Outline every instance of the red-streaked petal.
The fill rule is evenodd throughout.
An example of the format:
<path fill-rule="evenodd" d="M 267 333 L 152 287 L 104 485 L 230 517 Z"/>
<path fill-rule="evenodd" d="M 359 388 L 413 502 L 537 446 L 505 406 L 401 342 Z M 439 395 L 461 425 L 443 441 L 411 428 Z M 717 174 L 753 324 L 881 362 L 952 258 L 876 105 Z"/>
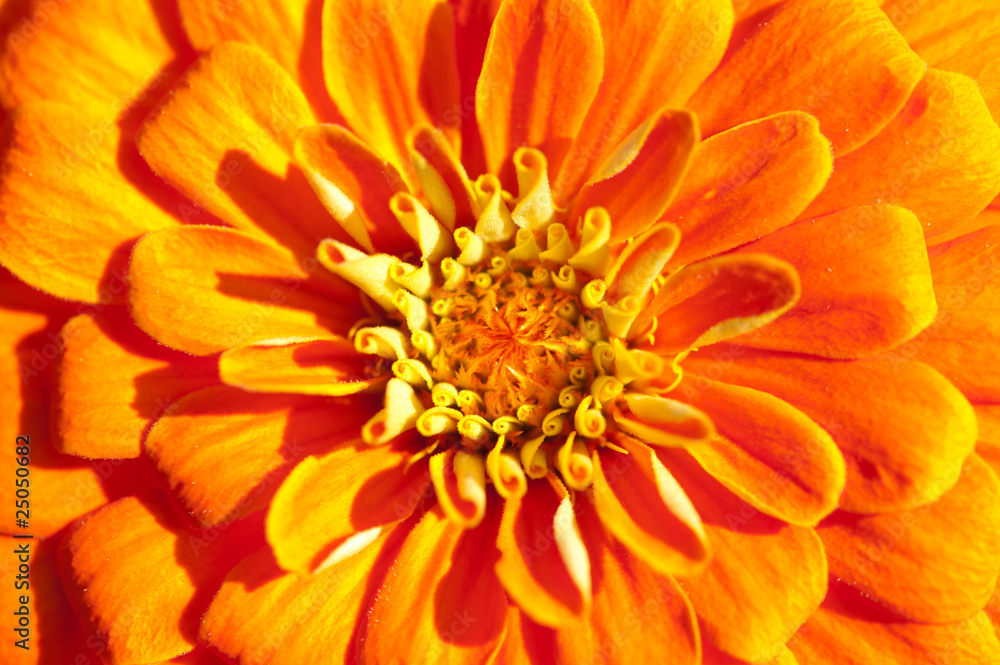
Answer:
<path fill-rule="evenodd" d="M 620 437 L 618 441 L 626 446 L 628 456 L 606 448 L 599 448 L 593 453 L 594 469 L 592 496 L 597 513 L 607 529 L 639 559 L 661 575 L 673 574 L 690 575 L 704 569 L 711 557 L 704 525 L 682 488 L 649 447 L 627 437 Z"/>
<path fill-rule="evenodd" d="M 527 493 L 521 497 L 513 497 L 506 500 L 497 545 L 501 552 L 501 558 L 494 567 L 510 598 L 532 619 L 544 625 L 568 625 L 586 615 L 591 601 L 591 584 L 589 559 L 578 529 L 568 494 L 554 477 L 530 481 Z"/>
<path fill-rule="evenodd" d="M 786 261 L 795 267 L 801 281 L 802 295 L 798 303 L 775 322 L 736 340 L 747 345 L 838 358 L 864 357 L 886 351 L 914 337 L 934 320 L 937 309 L 929 263 L 919 220 L 904 208 L 886 205 L 856 207 L 784 228 L 739 250 L 770 255 Z"/>
<path fill-rule="evenodd" d="M 610 243 L 620 243 L 640 234 L 657 221 L 679 188 L 690 163 L 699 138 L 695 117 L 686 111 L 663 109 L 653 114 L 618 146 L 586 184 L 576 199 L 570 215 L 571 224 L 590 207 L 599 206 L 607 209 L 612 221 Z"/>
<path fill-rule="evenodd" d="M 845 484 L 845 464 L 843 456 L 828 433 L 798 409 L 766 392 L 721 383 L 701 377 L 693 384 L 689 378 L 678 387 L 677 395 L 708 415 L 720 435 L 707 444 L 690 446 L 687 450 L 709 474 L 755 508 L 788 523 L 812 527 L 835 509 Z"/>
<path fill-rule="evenodd" d="M 694 150 L 690 168 L 663 219 L 674 223 L 681 231 L 681 244 L 668 265 L 676 267 L 692 263 L 764 236 L 790 224 L 823 188 L 833 169 L 830 142 L 821 134 L 818 121 L 812 116 L 797 111 L 778 114 L 735 127 L 704 140 Z"/>
<path fill-rule="evenodd" d="M 342 444 L 322 457 L 307 457 L 286 477 L 270 505 L 267 520 L 267 537 L 278 562 L 285 570 L 308 573 L 319 567 L 330 554 L 351 535 L 405 519 L 430 495 L 431 481 L 425 464 L 415 464 L 407 470 L 405 465 L 413 450 L 411 437 L 404 436 L 395 442 L 372 448 L 358 440 Z"/>
<path fill-rule="evenodd" d="M 847 482 L 839 506 L 852 512 L 875 513 L 911 508 L 937 499 L 957 481 L 962 462 L 971 452 L 976 440 L 976 419 L 967 399 L 939 373 L 920 363 L 902 360 L 868 359 L 849 362 L 753 351 L 744 347 L 734 346 L 708 350 L 685 359 L 684 367 L 719 381 L 749 387 L 771 394 L 797 408 L 829 432 L 845 457 Z"/>
<path fill-rule="evenodd" d="M 491 565 L 496 559 L 495 538 L 500 515 L 499 503 L 495 495 L 486 521 L 476 529 L 465 529 L 453 523 L 437 508 L 427 511 L 407 536 L 368 611 L 366 625 L 358 641 L 358 655 L 368 662 L 433 663 L 486 662 L 497 651 L 504 636 L 508 603 L 500 582 L 491 572 Z"/>
<path fill-rule="evenodd" d="M 493 25 L 476 93 L 476 115 L 483 138 L 487 167 L 491 173 L 501 173 L 508 189 L 513 181 L 512 157 L 515 150 L 524 145 L 538 148 L 547 156 L 549 174 L 558 173 L 560 166 L 581 126 L 602 79 L 604 51 L 598 18 L 588 0 L 509 0 L 502 4 Z"/>
<path fill-rule="evenodd" d="M 639 317 L 632 328 L 638 331 L 645 330 L 654 318 L 659 318 L 653 347 L 663 354 L 675 354 L 689 349 L 719 342 L 769 324 L 794 305 L 800 294 L 799 278 L 794 268 L 784 261 L 762 254 L 738 254 L 709 259 L 689 266 L 671 275 L 661 287 L 657 295 Z"/>

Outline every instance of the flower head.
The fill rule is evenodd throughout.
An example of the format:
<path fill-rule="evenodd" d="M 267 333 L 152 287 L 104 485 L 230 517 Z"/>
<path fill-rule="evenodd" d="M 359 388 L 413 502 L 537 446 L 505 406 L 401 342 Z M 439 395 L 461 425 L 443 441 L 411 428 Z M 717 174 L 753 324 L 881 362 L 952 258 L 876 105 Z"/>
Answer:
<path fill-rule="evenodd" d="M 60 649 L 124 664 L 188 658 L 237 662 L 810 662 L 834 654 L 838 662 L 865 663 L 884 653 L 905 663 L 953 652 L 974 663 L 998 646 L 987 608 L 1000 572 L 1000 516 L 992 408 L 1000 399 L 991 353 L 998 233 L 988 206 L 1000 190 L 1000 139 L 992 81 L 975 56 L 951 46 L 960 36 L 927 34 L 925 11 L 852 0 L 748 3 L 555 0 L 282 3 L 179 3 L 179 20 L 161 3 L 136 2 L 128 13 L 95 2 L 59 7 L 36 37 L 20 41 L 16 19 L 0 61 L 0 99 L 11 112 L 0 194 L 0 260 L 15 277 L 79 307 L 12 299 L 10 358 L 35 331 L 62 326 L 53 365 L 19 375 L 25 390 L 53 390 L 52 445 L 39 429 L 43 497 L 67 496 L 69 478 L 87 495 L 55 512 L 36 562 L 64 582 L 46 590 L 45 627 L 81 621 L 80 640 Z M 86 25 L 100 28 L 94 43 L 73 41 Z M 948 6 L 949 25 L 968 17 Z"/>

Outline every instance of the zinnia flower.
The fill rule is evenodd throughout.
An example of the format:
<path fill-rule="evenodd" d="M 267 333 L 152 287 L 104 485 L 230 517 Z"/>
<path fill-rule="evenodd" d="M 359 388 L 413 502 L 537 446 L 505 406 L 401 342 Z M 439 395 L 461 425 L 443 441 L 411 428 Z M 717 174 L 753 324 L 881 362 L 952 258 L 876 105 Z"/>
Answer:
<path fill-rule="evenodd" d="M 994 63 L 1000 20 L 990 4 L 788 0 L 784 2 L 563 0 L 331 0 L 320 2 L 41 0 L 3 5 L 0 101 L 8 112 L 0 191 L 0 256 L 3 284 L 3 441 L 31 435 L 32 651 L 3 642 L 6 661 L 59 663 L 582 662 L 753 663 L 996 662 L 1000 552 L 1000 375 L 996 361 L 1000 226 L 988 207 L 1000 191 L 1000 97 Z M 4 455 L 6 548 L 15 549 L 14 459 Z M 21 602 L 9 591 L 1 595 L 8 618 Z"/>

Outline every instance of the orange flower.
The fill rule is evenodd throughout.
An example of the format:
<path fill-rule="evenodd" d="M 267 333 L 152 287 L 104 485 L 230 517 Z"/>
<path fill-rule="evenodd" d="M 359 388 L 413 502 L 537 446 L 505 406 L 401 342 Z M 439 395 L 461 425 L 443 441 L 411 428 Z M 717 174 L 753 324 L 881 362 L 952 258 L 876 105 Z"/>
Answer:
<path fill-rule="evenodd" d="M 995 365 L 1000 229 L 989 206 L 1000 191 L 1000 86 L 988 68 L 1000 23 L 985 1 L 933 9 L 859 0 L 760 2 L 583 0 L 262 2 L 37 2 L 4 5 L 0 100 L 9 113 L 0 187 L 4 386 L 16 399 L 0 420 L 5 441 L 31 435 L 33 661 L 134 663 L 493 662 L 841 663 L 986 662 L 996 655 L 1000 564 L 1000 378 Z M 5 542 L 15 542 L 14 485 L 7 483 Z M 0 649 L 14 663 L 25 654 L 7 640 Z M 3 595 L 9 617 L 20 601 Z"/>

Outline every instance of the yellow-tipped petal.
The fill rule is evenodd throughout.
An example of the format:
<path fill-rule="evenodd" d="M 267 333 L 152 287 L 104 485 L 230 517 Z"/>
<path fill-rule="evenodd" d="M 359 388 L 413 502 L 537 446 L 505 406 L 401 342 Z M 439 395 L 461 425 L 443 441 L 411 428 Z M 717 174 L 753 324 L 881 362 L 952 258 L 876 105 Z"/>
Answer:
<path fill-rule="evenodd" d="M 436 406 L 443 407 L 450 407 L 457 404 L 459 394 L 457 388 L 452 384 L 445 382 L 437 382 L 432 390 L 432 401 Z"/>
<path fill-rule="evenodd" d="M 517 227 L 502 196 L 502 187 L 497 177 L 491 174 L 484 174 L 476 181 L 475 190 L 480 202 L 482 210 L 478 218 L 475 230 L 477 234 L 493 242 L 505 242 L 515 235 Z"/>
<path fill-rule="evenodd" d="M 354 341 L 355 347 L 360 353 L 375 354 L 385 358 L 396 360 L 406 359 L 409 355 L 410 341 L 403 332 L 396 328 L 385 326 L 378 326 L 359 329 L 355 334 Z"/>
<path fill-rule="evenodd" d="M 580 299 L 583 305 L 589 309 L 595 309 L 601 304 L 607 290 L 607 286 L 603 280 L 596 279 L 587 283 L 584 287 L 581 293 Z"/>
<path fill-rule="evenodd" d="M 604 208 L 596 207 L 586 210 L 580 232 L 581 240 L 579 250 L 567 260 L 570 266 L 587 272 L 596 277 L 604 277 L 610 264 L 610 242 L 611 220 L 609 214 Z"/>
<path fill-rule="evenodd" d="M 321 242 L 317 251 L 317 258 L 324 267 L 356 286 L 387 311 L 393 311 L 392 296 L 400 286 L 389 277 L 389 268 L 399 260 L 394 257 L 383 254 L 368 255 L 335 240 L 328 239 Z"/>
<path fill-rule="evenodd" d="M 539 258 L 544 261 L 549 261 L 558 264 L 564 263 L 576 252 L 573 246 L 566 228 L 563 224 L 556 223 L 549 226 L 547 230 L 547 249 L 540 254 Z"/>
<path fill-rule="evenodd" d="M 454 232 L 455 242 L 461 252 L 457 258 L 457 262 L 464 266 L 472 266 L 477 265 L 489 256 L 489 251 L 482 237 L 467 228 L 462 227 Z"/>
<path fill-rule="evenodd" d="M 458 433 L 469 440 L 478 443 L 483 443 L 489 440 L 493 432 L 491 423 L 481 416 L 475 415 L 466 415 L 458 422 Z"/>
<path fill-rule="evenodd" d="M 522 147 L 515 151 L 513 158 L 518 184 L 518 203 L 512 213 L 512 218 L 518 226 L 534 230 L 544 229 L 553 220 L 556 210 L 549 183 L 547 171 L 547 161 L 544 154 L 536 148 Z"/>
<path fill-rule="evenodd" d="M 463 449 L 453 448 L 431 457 L 429 467 L 430 474 L 439 503 L 447 516 L 456 524 L 465 528 L 474 528 L 480 524 L 485 514 L 486 500 L 485 477 L 485 464 L 482 456 Z"/>
<path fill-rule="evenodd" d="M 585 490 L 591 485 L 593 476 L 593 462 L 584 442 L 577 437 L 575 432 L 571 432 L 559 450 L 556 457 L 558 467 L 563 479 L 570 488 L 579 491 Z"/>
<path fill-rule="evenodd" d="M 533 233 L 530 229 L 518 229 L 516 236 L 516 240 L 515 247 L 508 252 L 508 256 L 514 260 L 523 261 L 529 261 L 537 259 L 542 251 Z"/>
<path fill-rule="evenodd" d="M 405 192 L 397 192 L 390 201 L 390 208 L 408 234 L 417 241 L 421 249 L 421 262 L 436 262 L 453 253 L 454 245 L 452 238 L 445 228 L 424 207 L 415 197 Z"/>
<path fill-rule="evenodd" d="M 412 333 L 426 328 L 429 320 L 428 315 L 428 308 L 426 302 L 403 289 L 399 289 L 393 296 L 393 303 L 400 313 L 405 317 L 407 326 Z"/>
<path fill-rule="evenodd" d="M 392 366 L 392 371 L 396 377 L 416 387 L 424 387 L 431 388 L 435 385 L 426 365 L 422 362 L 416 359 L 397 360 Z"/>
<path fill-rule="evenodd" d="M 520 497 L 524 495 L 527 490 L 527 478 L 515 452 L 509 449 L 504 450 L 505 442 L 505 437 L 501 436 L 494 447 L 488 455 L 486 461 L 486 468 L 490 478 L 496 490 L 503 498 Z"/>
<path fill-rule="evenodd" d="M 442 260 L 440 267 L 445 280 L 443 285 L 445 289 L 453 290 L 465 282 L 468 276 L 468 271 L 466 267 L 454 259 L 449 257 Z"/>
<path fill-rule="evenodd" d="M 388 442 L 403 432 L 413 427 L 423 411 L 423 407 L 412 386 L 397 378 L 393 378 L 387 383 L 384 403 L 385 407 L 369 420 L 362 428 L 362 438 L 368 445 L 380 445 Z"/>
<path fill-rule="evenodd" d="M 418 430 L 422 435 L 427 437 L 456 431 L 458 428 L 458 423 L 464 416 L 461 411 L 452 408 L 436 406 L 421 413 L 416 422 L 416 426 Z"/>
<path fill-rule="evenodd" d="M 521 465 L 528 477 L 535 479 L 544 478 L 548 473 L 547 452 L 540 446 L 546 437 L 542 435 L 527 442 L 521 446 L 519 454 Z"/>
<path fill-rule="evenodd" d="M 575 410 L 574 419 L 574 426 L 577 432 L 581 437 L 592 438 L 597 438 L 604 434 L 606 427 L 606 420 L 600 409 L 594 407 L 593 403 L 594 399 L 592 395 L 587 395 L 580 403 Z"/>
<path fill-rule="evenodd" d="M 639 298 L 630 295 L 623 298 L 613 305 L 601 302 L 601 307 L 608 332 L 615 337 L 622 338 L 627 337 L 632 325 L 642 311 L 642 303 Z"/>
<path fill-rule="evenodd" d="M 428 263 L 424 262 L 419 269 L 396 259 L 390 266 L 389 273 L 390 279 L 404 287 L 417 297 L 427 298 L 430 294 L 433 283 L 433 277 Z"/>

